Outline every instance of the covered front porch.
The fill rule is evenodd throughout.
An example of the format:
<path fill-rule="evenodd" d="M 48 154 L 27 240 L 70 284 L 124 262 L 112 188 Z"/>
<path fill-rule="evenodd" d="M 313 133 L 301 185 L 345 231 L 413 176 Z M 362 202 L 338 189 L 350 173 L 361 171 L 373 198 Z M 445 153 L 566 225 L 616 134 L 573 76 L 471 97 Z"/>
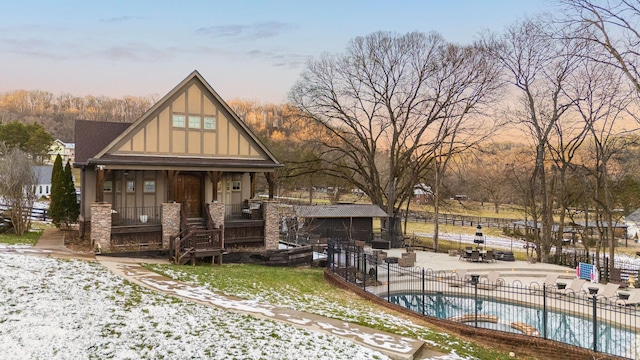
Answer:
<path fill-rule="evenodd" d="M 91 217 L 83 222 L 82 230 L 89 231 L 91 238 L 101 252 L 130 252 L 170 249 L 170 237 L 183 233 L 188 229 L 223 229 L 224 248 L 230 249 L 236 247 L 277 248 L 279 223 L 276 207 L 271 201 L 255 201 L 255 189 L 256 173 L 180 170 L 147 170 L 113 169 L 97 167 L 95 173 L 96 188 L 105 190 L 95 194 L 96 200 L 86 211 Z M 268 237 L 270 216 L 273 223 L 272 239 Z M 272 174 L 265 173 L 272 194 Z M 86 172 L 83 182 L 92 176 L 90 172 Z M 269 214 L 269 204 L 273 205 L 270 210 L 274 214 Z"/>

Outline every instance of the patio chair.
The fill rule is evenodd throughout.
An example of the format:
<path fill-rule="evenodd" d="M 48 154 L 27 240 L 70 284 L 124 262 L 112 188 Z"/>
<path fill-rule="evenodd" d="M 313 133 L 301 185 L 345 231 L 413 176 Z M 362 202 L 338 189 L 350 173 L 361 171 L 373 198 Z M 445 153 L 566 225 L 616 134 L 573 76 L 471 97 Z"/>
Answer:
<path fill-rule="evenodd" d="M 477 285 L 479 289 L 489 290 L 493 290 L 500 286 L 504 284 L 504 280 L 500 277 L 500 273 L 496 271 L 494 271 L 489 273 L 486 277 L 482 277 Z"/>
<path fill-rule="evenodd" d="M 597 294 L 597 296 L 602 296 L 608 298 L 617 297 L 617 290 L 618 290 L 620 286 L 619 284 L 611 283 L 607 283 L 604 287 L 600 288 Z"/>
<path fill-rule="evenodd" d="M 629 297 L 627 298 L 622 297 L 620 292 L 617 293 L 617 297 L 608 299 L 609 302 L 620 306 L 625 306 L 632 305 L 637 307 L 640 303 L 640 291 L 633 291 L 628 294 Z"/>
<path fill-rule="evenodd" d="M 467 270 L 465 269 L 459 269 L 452 273 L 451 277 L 448 281 L 449 286 L 456 287 L 461 287 L 466 285 L 467 283 Z"/>
<path fill-rule="evenodd" d="M 555 284 L 558 277 L 558 274 L 554 273 L 549 273 L 541 283 L 535 282 L 535 281 L 530 283 L 529 287 L 532 292 L 542 291 L 544 287 L 548 289 L 549 290 L 551 288 L 556 286 Z"/>
<path fill-rule="evenodd" d="M 477 250 L 473 250 L 471 253 L 470 260 L 474 262 L 476 262 L 480 261 L 480 252 Z"/>
<path fill-rule="evenodd" d="M 471 253 L 467 251 L 461 251 L 459 258 L 459 260 L 466 260 L 466 261 L 470 260 L 471 256 Z"/>
<path fill-rule="evenodd" d="M 485 262 L 496 262 L 496 257 L 495 259 L 494 251 L 492 250 L 487 250 L 486 254 L 484 255 L 483 260 Z"/>
<path fill-rule="evenodd" d="M 581 279 L 577 278 L 573 280 L 572 281 L 569 286 L 568 286 L 564 289 L 560 289 L 559 288 L 558 293 L 564 295 L 573 295 L 575 296 L 581 293 L 584 293 L 583 288 L 584 284 L 586 283 L 586 279 Z"/>

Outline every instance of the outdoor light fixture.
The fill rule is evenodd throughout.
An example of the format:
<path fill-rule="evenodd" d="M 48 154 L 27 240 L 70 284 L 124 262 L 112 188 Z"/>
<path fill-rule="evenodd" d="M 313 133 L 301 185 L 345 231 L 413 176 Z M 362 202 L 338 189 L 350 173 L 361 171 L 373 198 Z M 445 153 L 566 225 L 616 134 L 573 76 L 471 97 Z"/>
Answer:
<path fill-rule="evenodd" d="M 474 243 L 478 244 L 482 244 L 485 242 L 484 239 L 482 232 L 482 228 L 480 224 L 478 224 L 476 230 L 476 232 L 474 238 Z"/>
<path fill-rule="evenodd" d="M 471 285 L 475 286 L 476 285 L 479 283 L 479 279 L 480 275 L 478 274 L 471 274 Z"/>

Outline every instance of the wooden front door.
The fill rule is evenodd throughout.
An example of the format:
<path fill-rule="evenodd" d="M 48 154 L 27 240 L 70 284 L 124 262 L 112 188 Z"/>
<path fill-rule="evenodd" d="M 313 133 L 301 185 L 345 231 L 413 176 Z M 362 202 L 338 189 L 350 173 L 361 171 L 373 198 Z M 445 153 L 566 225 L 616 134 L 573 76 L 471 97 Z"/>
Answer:
<path fill-rule="evenodd" d="M 200 176 L 191 174 L 181 174 L 176 177 L 175 192 L 175 200 L 181 203 L 185 209 L 187 217 L 190 218 L 202 217 L 202 180 Z"/>

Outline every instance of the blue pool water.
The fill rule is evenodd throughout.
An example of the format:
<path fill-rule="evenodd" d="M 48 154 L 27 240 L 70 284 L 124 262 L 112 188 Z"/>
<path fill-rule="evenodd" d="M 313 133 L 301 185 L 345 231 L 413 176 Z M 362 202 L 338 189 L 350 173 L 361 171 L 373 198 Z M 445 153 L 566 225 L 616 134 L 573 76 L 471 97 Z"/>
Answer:
<path fill-rule="evenodd" d="M 423 294 L 398 294 L 390 296 L 389 301 L 418 313 L 430 316 L 444 319 L 452 317 L 478 313 L 480 315 L 490 315 L 497 316 L 499 320 L 497 324 L 488 322 L 477 322 L 480 327 L 509 332 L 520 333 L 511 327 L 511 322 L 522 322 L 534 327 L 540 332 L 541 337 L 544 333 L 544 314 L 542 309 L 530 308 L 525 306 L 480 299 L 476 301 L 472 298 L 448 296 L 441 294 L 425 294 L 423 303 Z M 594 336 L 592 320 L 571 315 L 547 311 L 547 338 L 553 340 L 585 348 L 593 349 Z M 636 358 L 636 348 L 640 347 L 640 340 L 634 332 L 604 323 L 599 323 L 596 327 L 597 334 L 596 338 L 598 351 L 609 354 L 631 358 Z M 475 326 L 474 322 L 467 325 Z"/>

